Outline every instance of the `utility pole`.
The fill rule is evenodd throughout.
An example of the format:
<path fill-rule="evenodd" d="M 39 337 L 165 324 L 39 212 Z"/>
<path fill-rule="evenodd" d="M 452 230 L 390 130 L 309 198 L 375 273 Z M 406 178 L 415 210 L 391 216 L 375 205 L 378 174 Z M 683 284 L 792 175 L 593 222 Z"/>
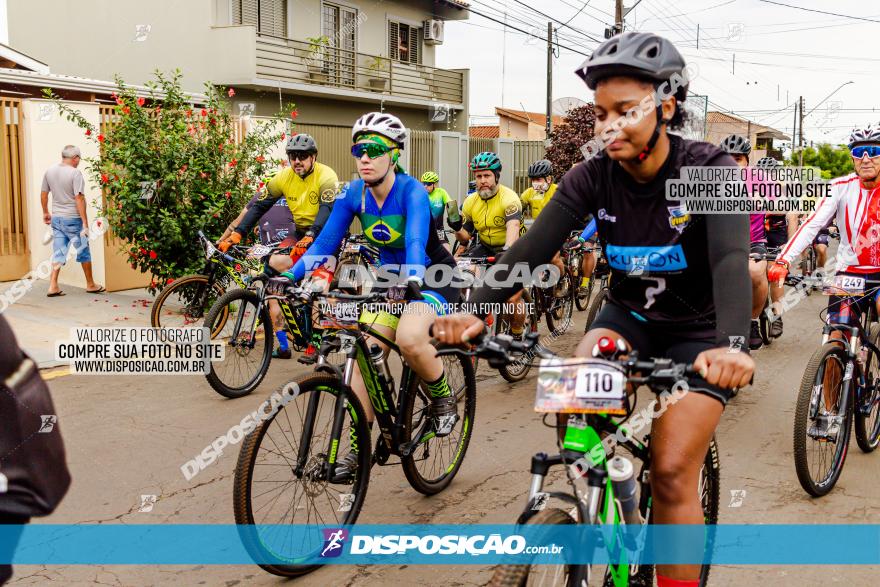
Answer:
<path fill-rule="evenodd" d="M 552 90 L 553 68 L 553 22 L 549 21 L 547 31 L 547 78 L 546 101 L 546 139 L 549 139 L 552 128 Z"/>
<path fill-rule="evenodd" d="M 804 135 L 803 127 L 804 117 L 804 103 L 803 96 L 800 96 L 800 113 L 799 136 L 799 166 L 803 166 L 803 157 Z"/>
<path fill-rule="evenodd" d="M 623 32 L 624 15 L 623 14 L 623 0 L 616 0 L 615 5 L 615 21 L 616 33 L 619 34 Z"/>
<path fill-rule="evenodd" d="M 793 160 L 796 149 L 795 147 L 796 141 L 797 131 L 798 113 L 798 109 L 799 103 L 795 102 L 793 123 L 791 140 L 792 150 L 791 156 L 792 160 Z"/>

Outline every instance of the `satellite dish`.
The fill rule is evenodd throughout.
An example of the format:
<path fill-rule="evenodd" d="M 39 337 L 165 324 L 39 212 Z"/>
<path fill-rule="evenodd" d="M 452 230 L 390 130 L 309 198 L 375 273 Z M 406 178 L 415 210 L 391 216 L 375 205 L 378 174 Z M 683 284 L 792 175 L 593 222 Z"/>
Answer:
<path fill-rule="evenodd" d="M 587 105 L 587 102 L 581 99 L 574 97 L 563 97 L 553 101 L 551 105 L 552 113 L 555 116 L 567 116 L 569 111 L 575 108 Z"/>

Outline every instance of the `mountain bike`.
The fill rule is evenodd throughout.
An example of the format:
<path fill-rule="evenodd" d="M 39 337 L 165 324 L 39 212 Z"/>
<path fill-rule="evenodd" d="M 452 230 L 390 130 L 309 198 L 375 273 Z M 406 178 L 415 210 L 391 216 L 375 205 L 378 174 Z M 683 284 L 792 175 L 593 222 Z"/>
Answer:
<path fill-rule="evenodd" d="M 330 286 L 331 290 L 341 289 L 347 293 L 364 293 L 366 284 L 363 278 L 370 276 L 375 277 L 375 269 L 379 264 L 379 251 L 363 234 L 347 236 L 340 248 L 337 267 L 341 270 L 336 271 Z M 356 285 L 346 284 L 347 287 L 340 288 L 339 281 L 342 273 L 352 272 L 352 267 L 357 267 L 357 273 L 352 280 Z"/>
<path fill-rule="evenodd" d="M 567 331 L 571 324 L 575 299 L 575 284 L 570 271 L 565 271 L 559 278 L 556 284 L 545 287 L 538 283 L 532 284 L 527 290 L 533 303 L 534 312 L 536 321 L 540 321 L 541 315 L 546 318 L 548 328 L 553 335 L 560 335 Z"/>
<path fill-rule="evenodd" d="M 275 272 L 265 265 L 263 273 L 253 278 L 248 289 L 235 289 L 221 296 L 212 306 L 205 319 L 205 325 L 211 329 L 212 340 L 221 340 L 227 342 L 223 361 L 213 361 L 206 377 L 212 388 L 226 398 L 237 398 L 250 394 L 262 381 L 269 369 L 275 342 L 275 333 L 270 314 L 268 301 L 273 298 L 278 302 L 289 341 L 294 351 L 301 352 L 306 350 L 312 339 L 313 329 L 312 314 L 306 305 L 281 295 L 269 295 L 264 286 Z M 378 262 L 378 252 L 366 243 L 365 236 L 348 236 L 340 250 L 340 265 L 346 264 L 371 268 Z M 261 251 L 264 262 L 273 254 L 288 250 L 266 247 Z M 333 282 L 338 283 L 339 271 Z M 360 285 L 352 291 L 361 289 Z"/>
<path fill-rule="evenodd" d="M 596 348 L 604 349 L 596 359 L 561 359 L 539 345 L 537 334 L 532 334 L 521 344 L 505 336 L 484 336 L 473 350 L 443 349 L 438 354 L 485 357 L 491 365 L 506 362 L 512 352 L 541 357 L 535 410 L 544 413 L 544 424 L 565 434 L 557 434 L 558 454 L 536 453 L 531 460 L 532 479 L 525 508 L 516 524 L 545 525 L 574 524 L 601 525 L 622 541 L 625 524 L 641 526 L 652 522 L 650 433 L 636 439 L 637 430 L 629 430 L 624 422 L 635 412 L 636 393 L 626 394 L 626 384 L 645 385 L 657 393 L 673 390 L 695 373 L 689 365 L 673 363 L 670 359 L 640 360 L 636 351 L 621 359 L 624 343 L 602 338 Z M 494 587 L 529 585 L 653 585 L 653 565 L 612 558 L 615 562 L 606 566 L 569 564 L 553 566 L 522 564 L 497 566 L 489 585 Z M 700 494 L 706 524 L 717 524 L 720 492 L 719 450 L 713 438 L 705 457 L 697 490 Z M 545 491 L 548 473 L 554 467 L 562 467 L 566 475 L 567 491 Z M 617 453 L 622 448 L 642 464 L 637 472 L 629 459 Z M 702 565 L 700 585 L 705 585 L 709 572 L 709 565 Z M 547 424 L 551 414 L 564 414 L 568 418 Z M 561 501 L 562 507 L 547 507 L 550 499 Z M 607 447 L 603 440 L 610 437 L 618 439 Z M 614 544 L 607 542 L 608 555 L 612 555 Z"/>
<path fill-rule="evenodd" d="M 223 253 L 199 230 L 198 235 L 207 262 L 202 273 L 187 275 L 176 279 L 163 288 L 152 304 L 150 318 L 151 327 L 184 327 L 198 324 L 215 301 L 234 285 L 243 289 L 248 286 L 250 272 L 260 270 L 259 254 L 261 245 L 254 247 L 235 246 L 230 249 L 232 254 Z"/>
<path fill-rule="evenodd" d="M 611 269 L 603 255 L 600 246 L 596 245 L 592 249 L 596 257 L 596 265 L 591 280 L 591 286 L 598 281 L 598 286 L 595 297 L 591 301 L 588 309 L 584 333 L 588 332 L 603 306 L 607 303 L 611 273 Z"/>
<path fill-rule="evenodd" d="M 303 352 L 311 341 L 312 329 L 311 317 L 308 307 L 281 296 L 270 295 L 265 286 L 270 278 L 264 273 L 254 278 L 249 288 L 232 290 L 222 295 L 212 306 L 205 318 L 205 326 L 211 330 L 211 340 L 225 342 L 224 356 L 222 360 L 212 361 L 206 377 L 211 387 L 221 395 L 231 399 L 242 397 L 255 390 L 268 372 L 275 340 L 275 332 L 270 315 L 268 301 L 275 298 L 278 302 L 291 345 L 296 352 Z"/>
<path fill-rule="evenodd" d="M 476 278 L 485 275 L 487 268 L 495 263 L 496 257 L 462 257 L 457 260 L 457 266 L 460 271 L 465 271 L 472 274 Z M 522 380 L 526 377 L 531 367 L 529 361 L 506 363 L 499 366 L 498 371 L 505 380 L 512 383 Z M 488 315 L 485 321 L 492 334 L 510 334 L 511 330 L 510 315 L 504 311 Z M 539 315 L 535 312 L 527 312 L 523 330 L 523 335 L 537 331 Z M 462 289 L 462 298 L 465 303 L 470 302 L 473 287 L 467 287 Z M 523 291 L 522 300 L 529 308 L 532 301 L 530 289 Z M 476 371 L 478 361 L 478 357 L 474 357 L 474 367 Z"/>
<path fill-rule="evenodd" d="M 822 343 L 809 360 L 803 376 L 796 404 L 793 438 L 795 468 L 800 484 L 809 495 L 819 497 L 829 493 L 840 477 L 847 454 L 851 431 L 854 427 L 857 444 L 863 452 L 873 452 L 880 442 L 880 335 L 874 298 L 880 287 L 880 281 L 870 281 L 863 277 L 837 275 L 833 284 L 823 288 L 823 294 L 841 296 L 840 315 L 851 316 L 853 306 L 864 299 L 867 307 L 857 324 L 826 323 L 823 329 Z M 840 334 L 840 338 L 831 338 L 834 333 Z"/>
<path fill-rule="evenodd" d="M 377 344 L 369 345 L 367 336 L 373 337 L 398 355 L 398 346 L 358 319 L 365 304 L 384 301 L 384 293 L 354 295 L 335 292 L 319 295 L 299 289 L 293 295 L 318 307 L 324 331 L 315 372 L 295 379 L 296 398 L 267 419 L 244 439 L 234 476 L 234 503 L 235 519 L 246 548 L 259 560 L 277 560 L 277 564 L 259 564 L 267 572 L 285 577 L 301 576 L 321 566 L 313 563 L 322 546 L 321 536 L 295 546 L 287 541 L 288 535 L 278 534 L 286 525 L 354 525 L 365 500 L 372 465 L 400 465 L 408 482 L 418 492 L 431 496 L 448 487 L 461 467 L 473 430 L 476 400 L 476 385 L 472 362 L 466 357 L 444 357 L 444 366 L 461 418 L 448 436 L 436 437 L 429 417 L 430 394 L 410 367 L 404 361 L 397 390 L 387 363 L 387 354 Z M 371 427 L 367 425 L 365 410 L 350 386 L 356 365 L 365 384 L 380 432 L 371 451 Z M 356 452 L 357 465 L 352 478 L 333 483 L 339 456 Z M 329 364 L 327 354 L 340 351 L 346 355 L 343 367 Z M 273 529 L 262 531 L 253 524 L 271 524 Z"/>
<path fill-rule="evenodd" d="M 595 282 L 591 276 L 583 274 L 582 264 L 585 255 L 593 251 L 593 245 L 580 239 L 580 232 L 574 230 L 564 245 L 561 254 L 564 264 L 572 276 L 572 280 L 575 285 L 574 299 L 576 308 L 580 311 L 587 310 Z M 583 283 L 586 278 L 588 283 Z"/>

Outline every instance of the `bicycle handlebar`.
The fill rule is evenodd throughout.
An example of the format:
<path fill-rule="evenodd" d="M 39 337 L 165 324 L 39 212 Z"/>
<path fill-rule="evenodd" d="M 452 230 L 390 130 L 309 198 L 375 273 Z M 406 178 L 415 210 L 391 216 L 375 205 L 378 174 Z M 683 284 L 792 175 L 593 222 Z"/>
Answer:
<path fill-rule="evenodd" d="M 522 342 L 516 341 L 509 335 L 490 335 L 484 331 L 472 340 L 474 348 L 449 347 L 438 349 L 437 356 L 456 355 L 471 357 L 475 356 L 487 359 L 490 365 L 495 368 L 515 362 L 522 359 L 511 358 L 510 351 L 527 356 L 531 353 L 547 359 L 559 357 L 539 344 L 540 335 L 534 332 L 527 334 Z M 658 358 L 645 361 L 639 359 L 637 351 L 631 351 L 626 359 L 584 358 L 585 362 L 606 362 L 622 369 L 627 376 L 629 383 L 673 383 L 682 379 L 699 375 L 692 364 L 676 363 L 667 358 Z M 429 331 L 429 335 L 433 336 L 433 324 Z M 634 375 L 634 373 L 647 373 L 644 375 Z"/>

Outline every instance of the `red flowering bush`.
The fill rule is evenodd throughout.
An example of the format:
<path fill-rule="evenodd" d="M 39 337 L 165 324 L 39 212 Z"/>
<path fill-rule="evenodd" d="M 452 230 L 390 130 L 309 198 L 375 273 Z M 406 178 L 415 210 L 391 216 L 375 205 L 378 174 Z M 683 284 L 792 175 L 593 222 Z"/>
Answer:
<path fill-rule="evenodd" d="M 100 143 L 100 158 L 87 159 L 87 172 L 104 190 L 103 213 L 116 236 L 124 242 L 123 249 L 133 267 L 152 274 L 153 282 L 148 289 L 153 292 L 167 284 L 170 279 L 201 271 L 205 264 L 197 234 L 200 229 L 208 238 L 217 238 L 255 192 L 253 188 L 280 161 L 269 158 L 269 150 L 281 140 L 275 124 L 289 115 L 293 105 L 284 105 L 284 115 L 252 125 L 249 133 L 240 140 L 235 140 L 237 121 L 231 116 L 226 89 L 206 85 L 207 101 L 194 111 L 191 100 L 181 89 L 179 72 L 167 76 L 157 72 L 156 81 L 149 84 L 150 98 L 139 97 L 117 77 L 116 115 L 111 124 L 96 129 L 73 107 L 61 101 L 48 90 L 44 91 L 67 117 L 83 129 L 88 139 Z"/>

